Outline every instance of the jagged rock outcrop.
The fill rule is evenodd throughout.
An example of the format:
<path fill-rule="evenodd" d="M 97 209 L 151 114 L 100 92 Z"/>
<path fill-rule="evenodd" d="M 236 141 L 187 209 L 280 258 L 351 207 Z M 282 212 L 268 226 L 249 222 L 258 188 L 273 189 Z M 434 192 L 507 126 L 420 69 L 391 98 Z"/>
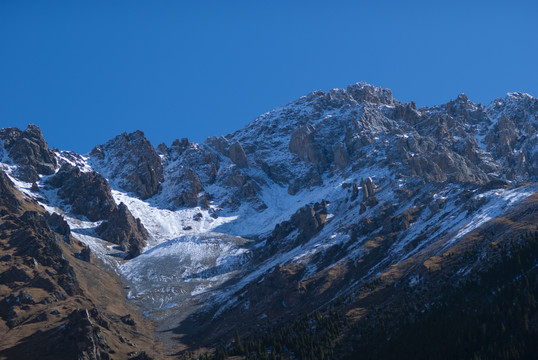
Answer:
<path fill-rule="evenodd" d="M 14 249 L 13 256 L 10 260 L 14 264 L 11 268 L 11 276 L 2 276 L 2 282 L 11 287 L 20 281 L 31 282 L 34 287 L 41 288 L 49 292 L 57 292 L 59 297 L 72 296 L 80 292 L 80 286 L 77 280 L 72 267 L 64 258 L 63 251 L 57 242 L 63 242 L 63 236 L 53 231 L 48 225 L 46 215 L 35 211 L 25 211 L 20 217 L 6 216 L 3 220 L 11 226 L 0 229 L 0 239 L 9 239 L 8 247 Z M 32 259 L 31 267 L 38 271 L 40 266 L 47 267 L 54 270 L 54 282 L 51 278 L 51 274 L 46 273 L 25 271 L 28 267 L 14 262 L 19 256 L 26 256 Z M 11 318 L 11 327 L 18 325 L 15 318 Z"/>
<path fill-rule="evenodd" d="M 76 258 L 77 258 L 86 262 L 91 262 L 92 257 L 92 253 L 90 248 L 88 247 L 86 247 L 81 250 L 81 251 L 74 254 Z"/>
<path fill-rule="evenodd" d="M 204 190 L 202 183 L 196 172 L 189 168 L 181 167 L 176 175 L 175 180 L 174 193 L 170 194 L 171 201 L 174 207 L 194 207 L 198 205 L 199 194 Z"/>
<path fill-rule="evenodd" d="M 270 179 L 276 183 L 281 185 L 285 184 L 290 181 L 292 175 L 290 171 L 285 164 L 277 163 L 271 164 L 271 165 L 264 161 L 260 161 L 259 163 L 262 170 Z"/>
<path fill-rule="evenodd" d="M 39 180 L 39 174 L 48 175 L 53 174 L 57 165 L 55 155 L 48 147 L 38 126 L 31 124 L 23 131 L 16 128 L 5 128 L 0 131 L 0 139 L 3 141 L 4 147 L 12 161 L 19 166 L 18 175 L 23 181 L 30 182 L 34 182 Z"/>
<path fill-rule="evenodd" d="M 110 359 L 109 351 L 110 347 L 101 334 L 101 329 L 97 324 L 97 319 L 92 317 L 87 309 L 74 310 L 69 315 L 67 325 L 63 332 L 70 346 L 74 348 L 67 352 L 79 354 L 77 359 L 84 360 L 91 360 Z"/>
<path fill-rule="evenodd" d="M 71 206 L 71 210 L 73 214 L 86 216 L 91 222 L 108 218 L 116 206 L 107 181 L 104 177 L 96 172 L 82 172 L 78 167 L 74 167 L 68 164 L 64 164 L 54 176 L 47 180 L 47 184 L 58 189 L 58 196 Z"/>
<path fill-rule="evenodd" d="M 103 145 L 99 145 L 92 150 L 90 154 L 92 161 L 98 165 L 104 175 L 123 189 L 133 193 L 143 199 L 146 199 L 156 194 L 159 190 L 160 184 L 163 180 L 163 171 L 161 161 L 159 156 L 151 144 L 145 137 L 143 131 L 137 131 L 129 134 L 124 133 L 117 136 Z"/>
<path fill-rule="evenodd" d="M 364 205 L 372 207 L 378 204 L 378 201 L 375 195 L 376 186 L 372 178 L 369 177 L 365 179 L 361 179 L 360 185 L 362 189 L 362 193 L 363 195 L 361 205 L 361 213 L 365 211 Z"/>
<path fill-rule="evenodd" d="M 375 184 L 372 179 L 369 177 L 365 179 L 361 179 L 360 186 L 362 187 L 363 193 L 363 201 L 365 201 L 372 196 L 374 196 L 375 192 Z"/>
<path fill-rule="evenodd" d="M 518 93 L 510 93 L 503 99 L 496 99 L 486 107 L 485 112 L 493 122 L 492 126 L 485 134 L 484 140 L 486 147 L 502 164 L 504 168 L 510 168 L 509 179 L 519 181 L 535 181 L 538 177 L 538 138 L 534 135 L 538 130 L 538 124 L 536 120 L 536 113 L 538 109 L 538 100 L 526 94 Z"/>
<path fill-rule="evenodd" d="M 233 167 L 232 170 L 228 176 L 226 181 L 228 186 L 241 187 L 247 183 L 247 176 L 243 173 L 236 167 Z"/>
<path fill-rule="evenodd" d="M 317 203 L 312 206 L 306 205 L 298 210 L 289 220 L 276 225 L 270 236 L 270 241 L 273 245 L 285 238 L 293 232 L 298 231 L 294 241 L 300 244 L 306 242 L 322 229 L 327 219 L 327 211 L 326 207 L 328 203 L 324 199 L 321 203 Z"/>
<path fill-rule="evenodd" d="M 240 168 L 247 168 L 248 166 L 247 158 L 245 152 L 243 148 L 239 142 L 234 142 L 229 148 L 229 156 L 232 161 Z"/>
<path fill-rule="evenodd" d="M 223 178 L 222 173 L 219 180 L 219 169 L 221 161 L 225 161 L 221 155 L 208 146 L 191 142 L 185 138 L 181 140 L 175 140 L 169 148 L 163 153 L 164 175 L 164 180 L 161 186 L 162 190 L 154 199 L 161 203 L 166 207 L 172 209 L 176 209 L 180 207 L 194 207 L 199 205 L 204 208 L 208 208 L 211 195 L 204 191 L 206 186 L 210 186 Z"/>
<path fill-rule="evenodd" d="M 173 141 L 169 150 L 170 151 L 174 152 L 178 155 L 180 155 L 189 147 L 190 143 L 188 139 L 189 138 L 182 138 L 181 140 L 177 139 Z"/>
<path fill-rule="evenodd" d="M 108 219 L 96 228 L 96 232 L 105 240 L 119 245 L 126 254 L 124 259 L 131 259 L 141 254 L 144 247 L 149 236 L 149 234 L 138 218 L 135 219 L 127 207 L 124 203 L 121 203 L 117 208 L 113 210 Z"/>
<path fill-rule="evenodd" d="M 364 83 L 356 83 L 358 84 L 347 86 L 347 93 L 354 99 L 359 103 L 366 102 L 376 104 L 394 105 L 393 104 L 392 90 L 377 87 Z"/>
<path fill-rule="evenodd" d="M 216 150 L 225 156 L 229 157 L 229 149 L 231 144 L 230 143 L 225 137 L 221 136 L 214 136 L 206 139 L 205 142 L 211 146 Z"/>
<path fill-rule="evenodd" d="M 311 125 L 307 125 L 301 127 L 292 133 L 289 145 L 289 151 L 295 154 L 303 161 L 308 161 L 320 167 L 324 167 L 329 163 L 325 155 L 317 144 L 315 138 L 314 129 Z"/>
<path fill-rule="evenodd" d="M 12 212 L 13 212 L 21 205 L 21 201 L 15 192 L 15 188 L 13 183 L 5 173 L 4 171 L 0 170 L 0 193 L 4 195 L 0 197 L 0 206 L 5 208 Z"/>
<path fill-rule="evenodd" d="M 342 142 L 338 142 L 334 148 L 334 152 L 333 156 L 335 165 L 336 165 L 341 169 L 345 169 L 350 163 L 350 158 L 349 154 L 347 150 Z"/>
<path fill-rule="evenodd" d="M 71 230 L 68 224 L 61 215 L 56 213 L 46 214 L 46 220 L 49 227 L 55 232 L 62 236 L 65 242 L 70 244 L 72 241 Z"/>

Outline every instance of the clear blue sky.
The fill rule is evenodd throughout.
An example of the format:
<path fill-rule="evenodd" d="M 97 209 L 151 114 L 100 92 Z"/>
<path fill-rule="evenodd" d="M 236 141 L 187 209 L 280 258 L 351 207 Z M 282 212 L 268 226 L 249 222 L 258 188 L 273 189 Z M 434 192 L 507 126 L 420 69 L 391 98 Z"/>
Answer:
<path fill-rule="evenodd" d="M 328 90 L 361 81 L 392 89 L 395 97 L 403 101 L 415 100 L 419 106 L 445 103 L 464 91 L 473 101 L 486 103 L 510 91 L 523 91 L 538 97 L 538 6 L 535 1 L 335 1 L 89 1 L 46 1 L 0 0 L 0 127 L 16 126 L 24 129 L 29 122 L 40 125 L 50 146 L 85 153 L 121 132 L 142 129 L 154 145 L 185 136 L 199 142 L 212 135 L 223 135 L 240 128 L 259 115 L 316 89 Z"/>

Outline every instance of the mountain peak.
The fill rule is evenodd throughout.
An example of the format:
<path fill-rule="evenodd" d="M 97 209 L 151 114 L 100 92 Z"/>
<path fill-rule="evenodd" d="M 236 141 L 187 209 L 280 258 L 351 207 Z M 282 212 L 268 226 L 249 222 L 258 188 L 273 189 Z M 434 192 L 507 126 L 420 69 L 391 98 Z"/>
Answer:
<path fill-rule="evenodd" d="M 393 105 L 392 91 L 389 89 L 374 86 L 364 82 L 360 82 L 353 85 L 347 86 L 347 93 L 351 96 L 358 102 L 368 102 L 378 104 Z"/>
<path fill-rule="evenodd" d="M 515 100 L 524 99 L 531 100 L 535 100 L 535 98 L 531 95 L 527 93 L 519 92 L 511 92 L 507 93 L 505 98 L 508 100 Z"/>

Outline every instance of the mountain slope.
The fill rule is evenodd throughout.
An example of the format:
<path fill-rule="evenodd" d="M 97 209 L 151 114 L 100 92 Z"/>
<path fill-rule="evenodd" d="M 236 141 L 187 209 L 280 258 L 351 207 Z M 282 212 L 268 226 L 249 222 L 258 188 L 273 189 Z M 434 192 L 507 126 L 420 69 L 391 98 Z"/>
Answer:
<path fill-rule="evenodd" d="M 152 324 L 140 316 L 137 311 L 125 303 L 119 280 L 101 269 L 87 247 L 72 236 L 67 223 L 57 214 L 50 215 L 41 206 L 18 191 L 5 173 L 0 170 L 0 245 L 1 249 L 0 268 L 0 331 L 4 336 L 0 344 L 0 359 L 93 359 L 128 358 L 133 357 L 142 351 L 152 354 L 161 352 L 153 337 Z"/>
<path fill-rule="evenodd" d="M 338 322 L 344 330 L 329 340 L 341 344 L 340 355 L 351 345 L 353 327 L 370 319 L 376 308 L 389 309 L 409 285 L 430 288 L 438 277 L 449 276 L 457 283 L 473 280 L 474 272 L 486 271 L 496 255 L 485 250 L 492 244 L 501 244 L 533 230 L 536 201 L 538 165 L 538 100 L 526 94 L 512 93 L 485 106 L 471 102 L 463 93 L 446 104 L 424 108 L 394 99 L 390 90 L 359 83 L 344 89 L 316 91 L 259 117 L 244 128 L 223 137 L 211 137 L 200 145 L 185 138 L 153 148 L 141 132 L 119 135 L 86 155 L 49 149 L 34 125 L 27 130 L 5 129 L 0 133 L 4 151 L 2 165 L 19 190 L 52 212 L 64 216 L 74 236 L 89 246 L 108 270 L 121 275 L 130 288 L 127 297 L 149 317 L 156 320 L 160 336 L 170 351 L 227 346 L 236 332 L 243 338 L 290 324 L 291 319 L 321 311 L 323 318 L 339 315 Z M 34 157 L 17 155 L 19 151 L 31 153 Z M 426 296 L 424 304 L 436 300 Z M 15 140 L 27 145 L 13 146 Z M 120 229 L 111 234 L 102 230 Z M 88 196 L 83 189 L 93 189 Z M 54 153 L 52 160 L 44 155 Z"/>

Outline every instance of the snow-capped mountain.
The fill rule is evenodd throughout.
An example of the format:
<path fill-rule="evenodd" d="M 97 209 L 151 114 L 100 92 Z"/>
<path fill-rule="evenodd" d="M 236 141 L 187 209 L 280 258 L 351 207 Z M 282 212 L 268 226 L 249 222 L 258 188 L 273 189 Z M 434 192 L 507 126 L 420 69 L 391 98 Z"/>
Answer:
<path fill-rule="evenodd" d="M 511 93 L 484 106 L 472 102 L 463 94 L 444 105 L 421 108 L 394 99 L 391 91 L 360 82 L 347 88 L 314 92 L 258 117 L 244 128 L 225 136 L 211 137 L 199 145 L 185 138 L 154 148 L 141 131 L 119 135 L 85 155 L 49 149 L 37 126 L 31 125 L 24 131 L 10 127 L 0 131 L 3 170 L 20 191 L 52 213 L 63 215 L 74 237 L 88 245 L 103 267 L 118 274 L 129 288 L 127 296 L 145 315 L 157 321 L 158 335 L 169 349 L 229 346 L 235 332 L 249 339 L 261 331 L 266 334 L 300 316 L 336 308 L 353 324 L 366 321 L 374 309 L 387 305 L 401 289 L 431 286 L 430 277 L 455 264 L 454 257 L 462 258 L 451 278 L 454 283 L 465 282 L 488 267 L 490 246 L 537 228 L 535 210 L 538 187 L 538 100 L 527 94 Z M 345 336 L 336 343 L 349 344 Z M 464 257 L 470 250 L 478 256 Z M 427 301 L 436 302 L 434 293 Z"/>

